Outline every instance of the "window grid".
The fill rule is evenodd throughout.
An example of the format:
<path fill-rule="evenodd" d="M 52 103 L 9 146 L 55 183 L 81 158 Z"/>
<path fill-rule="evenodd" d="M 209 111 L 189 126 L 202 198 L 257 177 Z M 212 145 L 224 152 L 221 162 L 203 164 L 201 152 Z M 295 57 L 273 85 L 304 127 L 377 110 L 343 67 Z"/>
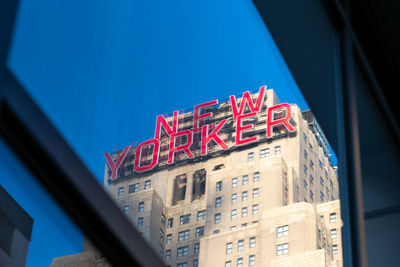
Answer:
<path fill-rule="evenodd" d="M 279 255 L 288 254 L 288 243 L 283 243 L 285 244 L 280 244 L 276 246 L 276 253 L 279 257 Z"/>

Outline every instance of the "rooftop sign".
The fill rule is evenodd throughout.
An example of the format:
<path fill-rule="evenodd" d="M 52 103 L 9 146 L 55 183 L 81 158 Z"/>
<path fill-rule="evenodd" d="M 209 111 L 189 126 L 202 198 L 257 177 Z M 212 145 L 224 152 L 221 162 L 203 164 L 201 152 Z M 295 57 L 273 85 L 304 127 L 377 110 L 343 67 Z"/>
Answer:
<path fill-rule="evenodd" d="M 118 172 L 129 152 L 134 153 L 134 171 L 140 173 L 151 170 L 162 162 L 169 165 L 175 163 L 179 157 L 191 158 L 208 155 L 211 146 L 220 150 L 225 150 L 235 146 L 242 146 L 258 141 L 260 137 L 254 134 L 250 136 L 255 127 L 253 120 L 261 113 L 266 95 L 266 86 L 261 86 L 255 100 L 249 91 L 244 92 L 240 102 L 232 95 L 226 105 L 220 104 L 218 108 L 218 99 L 194 106 L 193 112 L 181 114 L 177 111 L 173 112 L 172 118 L 161 115 L 157 116 L 154 138 L 143 142 L 135 148 L 128 146 L 113 159 L 111 153 L 105 153 L 106 161 L 112 172 L 111 179 L 116 179 Z M 296 131 L 291 121 L 291 106 L 287 103 L 283 103 L 266 108 L 265 138 L 273 138 L 273 131 L 275 127 L 291 132 Z"/>

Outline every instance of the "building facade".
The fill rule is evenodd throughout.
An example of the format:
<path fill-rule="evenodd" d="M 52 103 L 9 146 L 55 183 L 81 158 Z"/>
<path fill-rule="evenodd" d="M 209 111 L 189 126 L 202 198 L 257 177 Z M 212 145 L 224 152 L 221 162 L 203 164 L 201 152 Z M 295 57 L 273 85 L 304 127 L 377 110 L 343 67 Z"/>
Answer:
<path fill-rule="evenodd" d="M 222 102 L 218 107 L 203 112 L 212 111 L 215 115 L 203 123 L 218 125 L 220 121 L 228 118 L 226 125 L 220 133 L 222 139 L 229 145 L 229 149 L 219 149 L 217 144 L 208 145 L 209 154 L 201 155 L 200 133 L 194 132 L 191 150 L 195 156 L 190 158 L 184 153 L 176 153 L 173 164 L 162 163 L 168 159 L 169 135 L 160 133 L 160 160 L 155 168 L 142 173 L 134 172 L 135 147 L 128 152 L 116 178 L 112 180 L 112 168 L 106 164 L 104 183 L 105 188 L 142 235 L 160 255 L 168 266 L 184 267 L 209 266 L 330 266 L 342 266 L 341 231 L 342 224 L 340 214 L 339 189 L 336 171 L 329 159 L 328 143 L 310 111 L 303 112 L 293 103 L 289 109 L 278 110 L 272 115 L 275 121 L 288 116 L 285 112 L 291 112 L 290 122 L 296 130 L 288 132 L 281 124 L 273 128 L 272 138 L 265 138 L 265 124 L 267 120 L 268 107 L 279 105 L 280 101 L 272 89 L 266 91 L 259 112 L 247 121 L 254 126 L 243 132 L 243 139 L 258 136 L 258 141 L 235 147 L 237 120 L 228 120 L 233 116 L 229 101 Z M 193 111 L 178 115 L 180 130 L 193 129 Z M 143 166 L 150 163 L 154 153 L 144 150 L 139 158 Z M 121 155 L 122 151 L 112 154 L 113 161 L 117 162 Z M 261 91 L 250 98 L 255 100 L 260 96 Z M 77 256 L 67 256 L 70 261 L 77 260 Z M 250 112 L 244 104 L 242 113 Z M 85 253 L 96 260 L 87 248 Z M 166 119 L 173 126 L 173 117 Z M 240 107 L 244 97 L 237 100 Z M 183 138 L 180 143 L 188 141 Z"/>

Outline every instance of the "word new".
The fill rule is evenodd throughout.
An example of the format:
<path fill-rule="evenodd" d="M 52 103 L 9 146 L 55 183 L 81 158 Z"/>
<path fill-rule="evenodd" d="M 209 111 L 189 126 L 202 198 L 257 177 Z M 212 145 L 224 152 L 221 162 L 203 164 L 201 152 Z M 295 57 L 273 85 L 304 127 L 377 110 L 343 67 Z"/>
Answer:
<path fill-rule="evenodd" d="M 207 155 L 209 143 L 214 141 L 223 151 L 229 148 L 228 144 L 219 136 L 219 132 L 224 126 L 228 120 L 224 119 L 212 128 L 209 124 L 198 126 L 207 118 L 213 117 L 213 112 L 201 113 L 204 108 L 218 105 L 218 100 L 211 101 L 194 106 L 193 123 L 193 128 L 190 130 L 185 130 L 179 131 L 178 119 L 179 111 L 173 112 L 172 125 L 167 122 L 166 118 L 162 115 L 157 116 L 154 138 L 143 142 L 136 147 L 135 155 L 134 170 L 139 173 L 153 169 L 159 162 L 162 128 L 169 137 L 169 147 L 168 151 L 167 164 L 173 164 L 177 153 L 185 153 L 189 159 L 195 157 L 190 148 L 193 142 L 193 135 L 200 132 L 201 138 L 201 156 Z M 243 132 L 254 128 L 254 124 L 249 124 L 243 125 L 245 120 L 257 116 L 261 109 L 265 96 L 266 86 L 261 86 L 259 92 L 257 99 L 254 104 L 249 91 L 244 92 L 239 108 L 235 96 L 230 96 L 230 101 L 233 119 L 236 123 L 236 134 L 234 146 L 242 146 L 259 140 L 258 136 L 243 138 Z M 285 127 L 288 132 L 293 132 L 296 130 L 290 122 L 291 116 L 291 105 L 284 103 L 267 108 L 266 133 L 266 137 L 271 139 L 273 127 L 276 126 Z M 104 154 L 108 165 L 112 171 L 111 175 L 111 179 L 116 179 L 119 170 L 132 146 L 127 146 L 119 155 L 118 159 L 115 162 L 109 152 Z M 151 162 L 146 165 L 141 166 L 143 148 L 150 148 L 152 157 Z M 285 117 L 274 120 L 273 115 L 276 110 L 285 110 Z M 185 144 L 181 144 L 176 140 L 182 140 L 186 140 Z M 245 112 L 247 106 L 250 112 Z"/>

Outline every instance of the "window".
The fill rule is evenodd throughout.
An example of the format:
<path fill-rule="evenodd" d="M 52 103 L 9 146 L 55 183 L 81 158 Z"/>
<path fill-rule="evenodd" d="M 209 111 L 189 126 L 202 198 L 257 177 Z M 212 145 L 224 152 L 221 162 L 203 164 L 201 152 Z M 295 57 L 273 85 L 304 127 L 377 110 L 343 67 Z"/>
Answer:
<path fill-rule="evenodd" d="M 313 147 L 311 143 L 309 145 L 310 152 L 313 153 Z"/>
<path fill-rule="evenodd" d="M 320 200 L 323 201 L 324 199 L 324 194 L 321 190 L 320 192 Z"/>
<path fill-rule="evenodd" d="M 132 184 L 131 183 L 128 187 L 128 193 L 133 193 L 134 191 L 134 185 Z"/>
<path fill-rule="evenodd" d="M 306 150 L 304 150 L 304 158 L 307 159 L 308 158 L 308 154 Z"/>
<path fill-rule="evenodd" d="M 216 190 L 217 192 L 222 190 L 222 181 L 218 181 L 216 184 Z"/>
<path fill-rule="evenodd" d="M 249 266 L 254 266 L 255 264 L 255 255 L 250 255 L 249 258 Z"/>
<path fill-rule="evenodd" d="M 307 175 L 308 169 L 306 165 L 304 165 L 304 174 Z"/>
<path fill-rule="evenodd" d="M 247 207 L 243 207 L 242 210 L 242 217 L 247 217 Z"/>
<path fill-rule="evenodd" d="M 193 267 L 198 267 L 198 260 L 196 259 L 194 260 L 193 261 Z"/>
<path fill-rule="evenodd" d="M 189 255 L 188 254 L 188 246 L 183 246 L 185 247 L 178 247 L 177 252 L 177 257 L 181 257 Z"/>
<path fill-rule="evenodd" d="M 173 226 L 173 218 L 169 218 L 168 221 L 167 227 L 170 228 L 174 227 Z"/>
<path fill-rule="evenodd" d="M 331 237 L 332 239 L 337 238 L 337 229 L 331 229 L 330 233 L 331 235 Z"/>
<path fill-rule="evenodd" d="M 237 203 L 237 194 L 235 193 L 236 194 L 232 194 L 232 204 Z"/>
<path fill-rule="evenodd" d="M 280 256 L 278 255 L 288 254 L 288 243 L 283 243 L 285 244 L 280 244 L 276 246 L 276 255 L 277 255 Z"/>
<path fill-rule="evenodd" d="M 303 185 L 306 190 L 308 185 L 306 180 L 303 180 Z"/>
<path fill-rule="evenodd" d="M 206 215 L 206 210 L 200 210 L 202 211 L 198 211 L 197 216 L 197 221 L 204 220 Z"/>
<path fill-rule="evenodd" d="M 221 215 L 222 214 L 218 213 L 214 215 L 214 224 L 219 224 L 221 220 Z"/>
<path fill-rule="evenodd" d="M 146 180 L 144 185 L 144 189 L 149 189 L 151 186 L 151 180 Z"/>
<path fill-rule="evenodd" d="M 264 149 L 260 150 L 260 159 L 263 158 L 269 157 L 269 148 Z"/>
<path fill-rule="evenodd" d="M 313 201 L 314 199 L 314 195 L 313 191 L 310 190 L 309 194 L 310 196 L 310 200 Z"/>
<path fill-rule="evenodd" d="M 237 250 L 239 251 L 243 250 L 244 244 L 244 240 L 238 240 Z"/>
<path fill-rule="evenodd" d="M 231 217 L 232 221 L 234 219 L 236 219 L 237 211 L 238 210 L 234 209 L 231 211 Z"/>
<path fill-rule="evenodd" d="M 253 161 L 254 161 L 254 152 L 250 152 L 249 154 L 248 152 L 248 162 Z"/>
<path fill-rule="evenodd" d="M 303 134 L 303 138 L 306 143 L 307 141 L 307 136 L 304 132 Z"/>
<path fill-rule="evenodd" d="M 321 186 L 324 186 L 324 180 L 321 176 L 320 178 L 320 182 Z"/>
<path fill-rule="evenodd" d="M 172 239 L 172 234 L 168 234 L 166 238 L 166 244 L 167 244 L 171 243 Z"/>
<path fill-rule="evenodd" d="M 165 238 L 165 233 L 160 229 L 160 238 L 163 243 Z"/>
<path fill-rule="evenodd" d="M 181 241 L 189 239 L 190 234 L 190 230 L 186 230 L 184 231 L 180 231 L 178 234 L 178 241 Z"/>
<path fill-rule="evenodd" d="M 196 237 L 200 237 L 204 235 L 204 226 L 199 226 L 201 227 L 197 227 L 196 230 Z"/>
<path fill-rule="evenodd" d="M 238 178 L 233 178 L 232 181 L 232 188 L 233 188 L 237 187 L 238 183 Z"/>
<path fill-rule="evenodd" d="M 309 180 L 310 178 L 310 184 L 311 186 L 314 182 L 314 178 L 311 174 Z"/>
<path fill-rule="evenodd" d="M 188 267 L 187 262 L 182 262 L 184 263 L 179 263 L 178 262 L 177 267 Z"/>
<path fill-rule="evenodd" d="M 236 230 L 236 226 L 231 226 L 230 229 L 231 231 Z"/>
<path fill-rule="evenodd" d="M 312 160 L 311 159 L 309 164 L 311 169 L 313 170 L 314 168 L 314 164 Z"/>
<path fill-rule="evenodd" d="M 253 221 L 252 223 L 253 225 L 257 225 L 258 223 L 258 221 Z"/>
<path fill-rule="evenodd" d="M 166 259 L 171 259 L 171 250 L 166 250 L 165 257 L 166 255 Z"/>
<path fill-rule="evenodd" d="M 336 221 L 336 213 L 331 213 L 330 216 L 330 221 L 329 219 L 330 223 L 335 223 Z"/>
<path fill-rule="evenodd" d="M 232 267 L 231 261 L 227 261 L 226 263 L 225 261 L 225 267 Z"/>
<path fill-rule="evenodd" d="M 255 188 L 254 190 L 253 188 L 253 199 L 254 199 L 258 198 L 259 194 L 259 188 Z"/>
<path fill-rule="evenodd" d="M 144 218 L 143 217 L 139 217 L 138 220 L 138 227 L 142 227 L 143 226 Z"/>
<path fill-rule="evenodd" d="M 212 233 L 215 235 L 220 233 L 220 230 L 216 230 Z"/>
<path fill-rule="evenodd" d="M 332 246 L 332 252 L 334 255 L 338 254 L 338 247 L 336 244 Z"/>
<path fill-rule="evenodd" d="M 243 258 L 237 258 L 237 267 L 243 267 Z"/>
<path fill-rule="evenodd" d="M 122 196 L 124 192 L 124 187 L 119 187 L 118 190 L 118 196 Z"/>
<path fill-rule="evenodd" d="M 226 246 L 226 254 L 231 254 L 232 253 L 233 243 L 231 242 L 229 243 L 227 243 Z"/>
<path fill-rule="evenodd" d="M 129 214 L 129 207 L 130 206 L 126 205 L 124 207 L 124 214 L 127 214 L 125 215 Z"/>
<path fill-rule="evenodd" d="M 164 255 L 164 249 L 161 245 L 160 247 L 160 253 L 161 259 Z"/>
<path fill-rule="evenodd" d="M 222 197 L 217 197 L 219 198 L 216 198 L 215 202 L 215 206 L 216 208 L 221 207 L 222 203 Z"/>
<path fill-rule="evenodd" d="M 243 223 L 241 226 L 242 228 L 247 227 L 247 223 Z"/>
<path fill-rule="evenodd" d="M 256 237 L 250 237 L 249 242 L 249 248 L 254 248 L 256 245 Z"/>
<path fill-rule="evenodd" d="M 242 185 L 247 185 L 248 183 L 248 175 L 244 175 L 242 178 Z"/>
<path fill-rule="evenodd" d="M 191 216 L 191 214 L 186 214 L 188 215 L 184 215 L 180 216 L 180 225 L 187 224 L 191 223 L 190 222 Z"/>
<path fill-rule="evenodd" d="M 165 215 L 162 213 L 161 216 L 161 220 L 160 221 L 163 227 L 164 226 L 165 228 L 166 219 Z"/>
<path fill-rule="evenodd" d="M 276 228 L 276 233 L 277 237 L 289 236 L 288 235 L 289 228 L 288 225 L 284 225 L 286 226 L 281 226 Z"/>
<path fill-rule="evenodd" d="M 196 244 L 195 242 L 194 249 L 194 253 L 197 253 L 198 255 L 200 248 L 200 244 L 198 241 Z"/>
<path fill-rule="evenodd" d="M 280 155 L 281 153 L 281 147 L 279 146 L 275 146 L 275 155 Z"/>
<path fill-rule="evenodd" d="M 140 185 L 141 184 L 137 183 L 135 184 L 134 185 L 134 192 L 139 192 L 140 186 Z"/>
<path fill-rule="evenodd" d="M 143 212 L 144 210 L 144 202 L 140 202 L 138 206 L 138 212 Z"/>
<path fill-rule="evenodd" d="M 255 172 L 253 175 L 253 182 L 255 182 L 259 181 L 260 177 L 260 173 L 259 172 Z"/>
<path fill-rule="evenodd" d="M 242 194 L 242 201 L 248 200 L 247 199 L 247 191 L 243 191 Z"/>
<path fill-rule="evenodd" d="M 252 206 L 252 214 L 254 215 L 258 214 L 258 204 L 256 204 Z"/>
<path fill-rule="evenodd" d="M 323 164 L 321 160 L 319 160 L 319 161 L 319 166 L 322 170 Z"/>

